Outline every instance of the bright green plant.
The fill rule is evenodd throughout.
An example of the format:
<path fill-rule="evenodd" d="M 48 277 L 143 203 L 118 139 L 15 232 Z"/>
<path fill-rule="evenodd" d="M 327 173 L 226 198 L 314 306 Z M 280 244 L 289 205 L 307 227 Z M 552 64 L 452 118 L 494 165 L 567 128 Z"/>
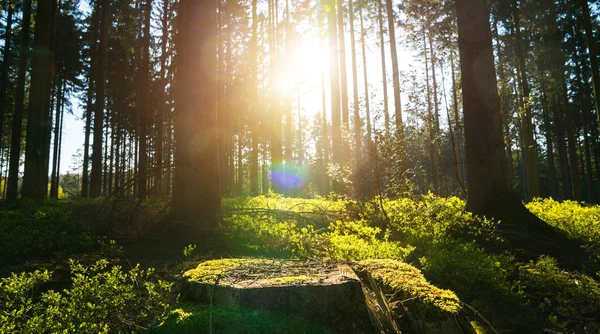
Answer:
<path fill-rule="evenodd" d="M 172 284 L 155 278 L 151 269 L 144 271 L 137 266 L 124 273 L 119 266 L 110 266 L 107 260 L 101 260 L 90 266 L 85 266 L 72 260 L 70 267 L 72 286 L 61 291 L 50 290 L 40 294 L 38 290 L 51 279 L 48 272 L 25 273 L 0 280 L 0 299 L 2 306 L 0 313 L 0 333 L 15 332 L 38 333 L 50 332 L 79 333 L 121 333 L 147 329 L 154 325 L 166 311 L 170 302 Z"/>

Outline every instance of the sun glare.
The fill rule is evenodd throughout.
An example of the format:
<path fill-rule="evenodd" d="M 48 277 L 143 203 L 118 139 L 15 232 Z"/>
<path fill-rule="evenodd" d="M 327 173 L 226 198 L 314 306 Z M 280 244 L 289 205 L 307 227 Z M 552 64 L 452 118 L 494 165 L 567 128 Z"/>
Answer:
<path fill-rule="evenodd" d="M 302 113 L 307 114 L 314 114 L 316 111 L 314 107 L 320 105 L 321 93 L 320 94 L 321 74 L 323 70 L 323 61 L 328 59 L 324 56 L 325 52 L 321 49 L 319 41 L 316 37 L 308 34 L 301 36 L 300 40 L 296 43 L 290 52 L 282 61 L 278 66 L 274 75 L 274 88 L 276 93 L 283 98 L 288 97 L 295 99 L 297 94 L 301 94 L 303 104 Z"/>

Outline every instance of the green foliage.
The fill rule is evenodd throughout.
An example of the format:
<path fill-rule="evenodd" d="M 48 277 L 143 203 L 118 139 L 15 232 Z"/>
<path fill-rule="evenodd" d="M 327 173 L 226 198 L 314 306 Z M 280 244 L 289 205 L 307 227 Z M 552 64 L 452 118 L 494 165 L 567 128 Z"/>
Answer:
<path fill-rule="evenodd" d="M 415 248 L 411 246 L 402 247 L 400 241 L 389 241 L 389 229 L 381 238 L 381 228 L 369 226 L 365 220 L 344 222 L 340 221 L 332 222 L 330 226 L 330 232 L 326 234 L 328 240 L 327 247 L 327 254 L 329 258 L 337 260 L 348 261 L 352 261 L 366 259 L 387 259 L 404 260 Z"/>
<path fill-rule="evenodd" d="M 232 245 L 243 245 L 262 254 L 293 256 L 303 258 L 312 258 L 316 257 L 347 261 L 371 258 L 381 258 L 404 259 L 414 249 L 409 246 L 402 247 L 399 242 L 388 240 L 388 234 L 383 234 L 380 228 L 370 226 L 365 219 L 356 219 L 356 204 L 350 201 L 338 200 L 329 201 L 321 198 L 312 200 L 262 196 L 249 199 L 241 203 L 237 199 L 226 202 L 225 211 L 232 213 L 224 218 L 225 226 L 231 231 Z M 313 222 L 312 217 L 320 217 Z"/>
<path fill-rule="evenodd" d="M 395 200 L 383 199 L 383 205 L 389 218 L 389 223 L 394 232 L 394 237 L 415 245 L 425 247 L 457 239 L 465 241 L 475 240 L 480 241 L 490 241 L 496 239 L 494 232 L 497 223 L 492 221 L 475 217 L 470 213 L 464 211 L 465 201 L 456 197 L 442 198 L 429 193 L 416 199 L 400 198 Z"/>
<path fill-rule="evenodd" d="M 0 261 L 16 258 L 46 256 L 59 251 L 71 254 L 89 250 L 96 245 L 95 240 L 92 236 L 92 228 L 89 216 L 82 215 L 81 211 L 89 209 L 88 203 L 80 203 L 76 205 L 72 202 L 66 201 L 50 201 L 39 203 L 27 201 L 22 201 L 18 207 L 9 207 L 5 205 L 0 210 L 0 250 Z"/>
<path fill-rule="evenodd" d="M 551 198 L 545 199 L 536 198 L 531 202 L 526 205 L 529 210 L 549 224 L 560 229 L 565 231 L 569 236 L 587 243 L 592 243 L 596 245 L 600 245 L 600 206 L 586 206 L 574 201 L 567 200 L 559 202 Z"/>
<path fill-rule="evenodd" d="M 597 319 L 600 314 L 600 283 L 585 275 L 564 271 L 559 268 L 555 259 L 548 257 L 542 257 L 536 261 L 533 261 L 521 267 L 519 272 L 525 288 L 525 293 L 530 303 L 535 306 L 546 316 L 552 327 L 569 332 L 584 333 L 600 333 L 600 324 Z"/>
<path fill-rule="evenodd" d="M 384 292 L 395 294 L 394 298 L 399 301 L 416 300 L 424 305 L 427 309 L 427 313 L 434 313 L 445 312 L 455 314 L 461 309 L 458 298 L 452 291 L 441 289 L 429 283 L 418 269 L 408 264 L 399 261 L 389 260 L 365 260 L 359 262 L 356 267 L 359 272 L 367 272 L 377 281 L 381 282 L 384 288 Z"/>
<path fill-rule="evenodd" d="M 120 266 L 110 266 L 107 260 L 101 260 L 88 267 L 71 260 L 70 269 L 72 287 L 58 292 L 51 290 L 39 293 L 42 283 L 49 282 L 51 275 L 47 272 L 24 273 L 0 280 L 0 302 L 2 306 L 0 313 L 0 333 L 15 332 L 40 333 L 46 332 L 85 333 L 131 332 L 152 326 L 166 310 L 170 301 L 172 284 L 155 278 L 152 269 L 145 271 L 136 266 L 127 272 L 123 272 Z"/>

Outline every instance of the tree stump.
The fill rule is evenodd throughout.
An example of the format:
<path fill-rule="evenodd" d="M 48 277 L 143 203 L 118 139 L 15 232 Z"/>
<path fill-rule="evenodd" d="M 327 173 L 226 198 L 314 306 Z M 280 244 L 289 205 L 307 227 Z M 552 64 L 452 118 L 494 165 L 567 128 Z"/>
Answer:
<path fill-rule="evenodd" d="M 184 274 L 183 287 L 183 300 L 197 302 L 235 310 L 241 312 L 255 312 L 259 310 L 275 311 L 284 316 L 302 317 L 311 323 L 318 323 L 337 332 L 371 333 L 375 331 L 369 317 L 360 281 L 349 266 L 315 261 L 276 260 L 264 259 L 245 259 L 226 259 L 206 261 Z"/>

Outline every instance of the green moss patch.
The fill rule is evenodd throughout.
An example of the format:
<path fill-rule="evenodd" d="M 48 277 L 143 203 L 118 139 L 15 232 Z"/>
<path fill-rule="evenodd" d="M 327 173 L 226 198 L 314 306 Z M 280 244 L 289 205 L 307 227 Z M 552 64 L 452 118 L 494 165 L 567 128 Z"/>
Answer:
<path fill-rule="evenodd" d="M 422 274 L 420 270 L 408 264 L 399 261 L 383 259 L 385 260 L 365 260 L 358 263 L 355 268 L 360 273 L 370 273 L 374 280 L 382 286 L 384 292 L 391 293 L 395 296 L 394 301 L 398 302 L 418 300 L 431 312 L 443 312 L 455 314 L 461 309 L 458 298 L 452 291 L 439 288 L 429 283 Z"/>

